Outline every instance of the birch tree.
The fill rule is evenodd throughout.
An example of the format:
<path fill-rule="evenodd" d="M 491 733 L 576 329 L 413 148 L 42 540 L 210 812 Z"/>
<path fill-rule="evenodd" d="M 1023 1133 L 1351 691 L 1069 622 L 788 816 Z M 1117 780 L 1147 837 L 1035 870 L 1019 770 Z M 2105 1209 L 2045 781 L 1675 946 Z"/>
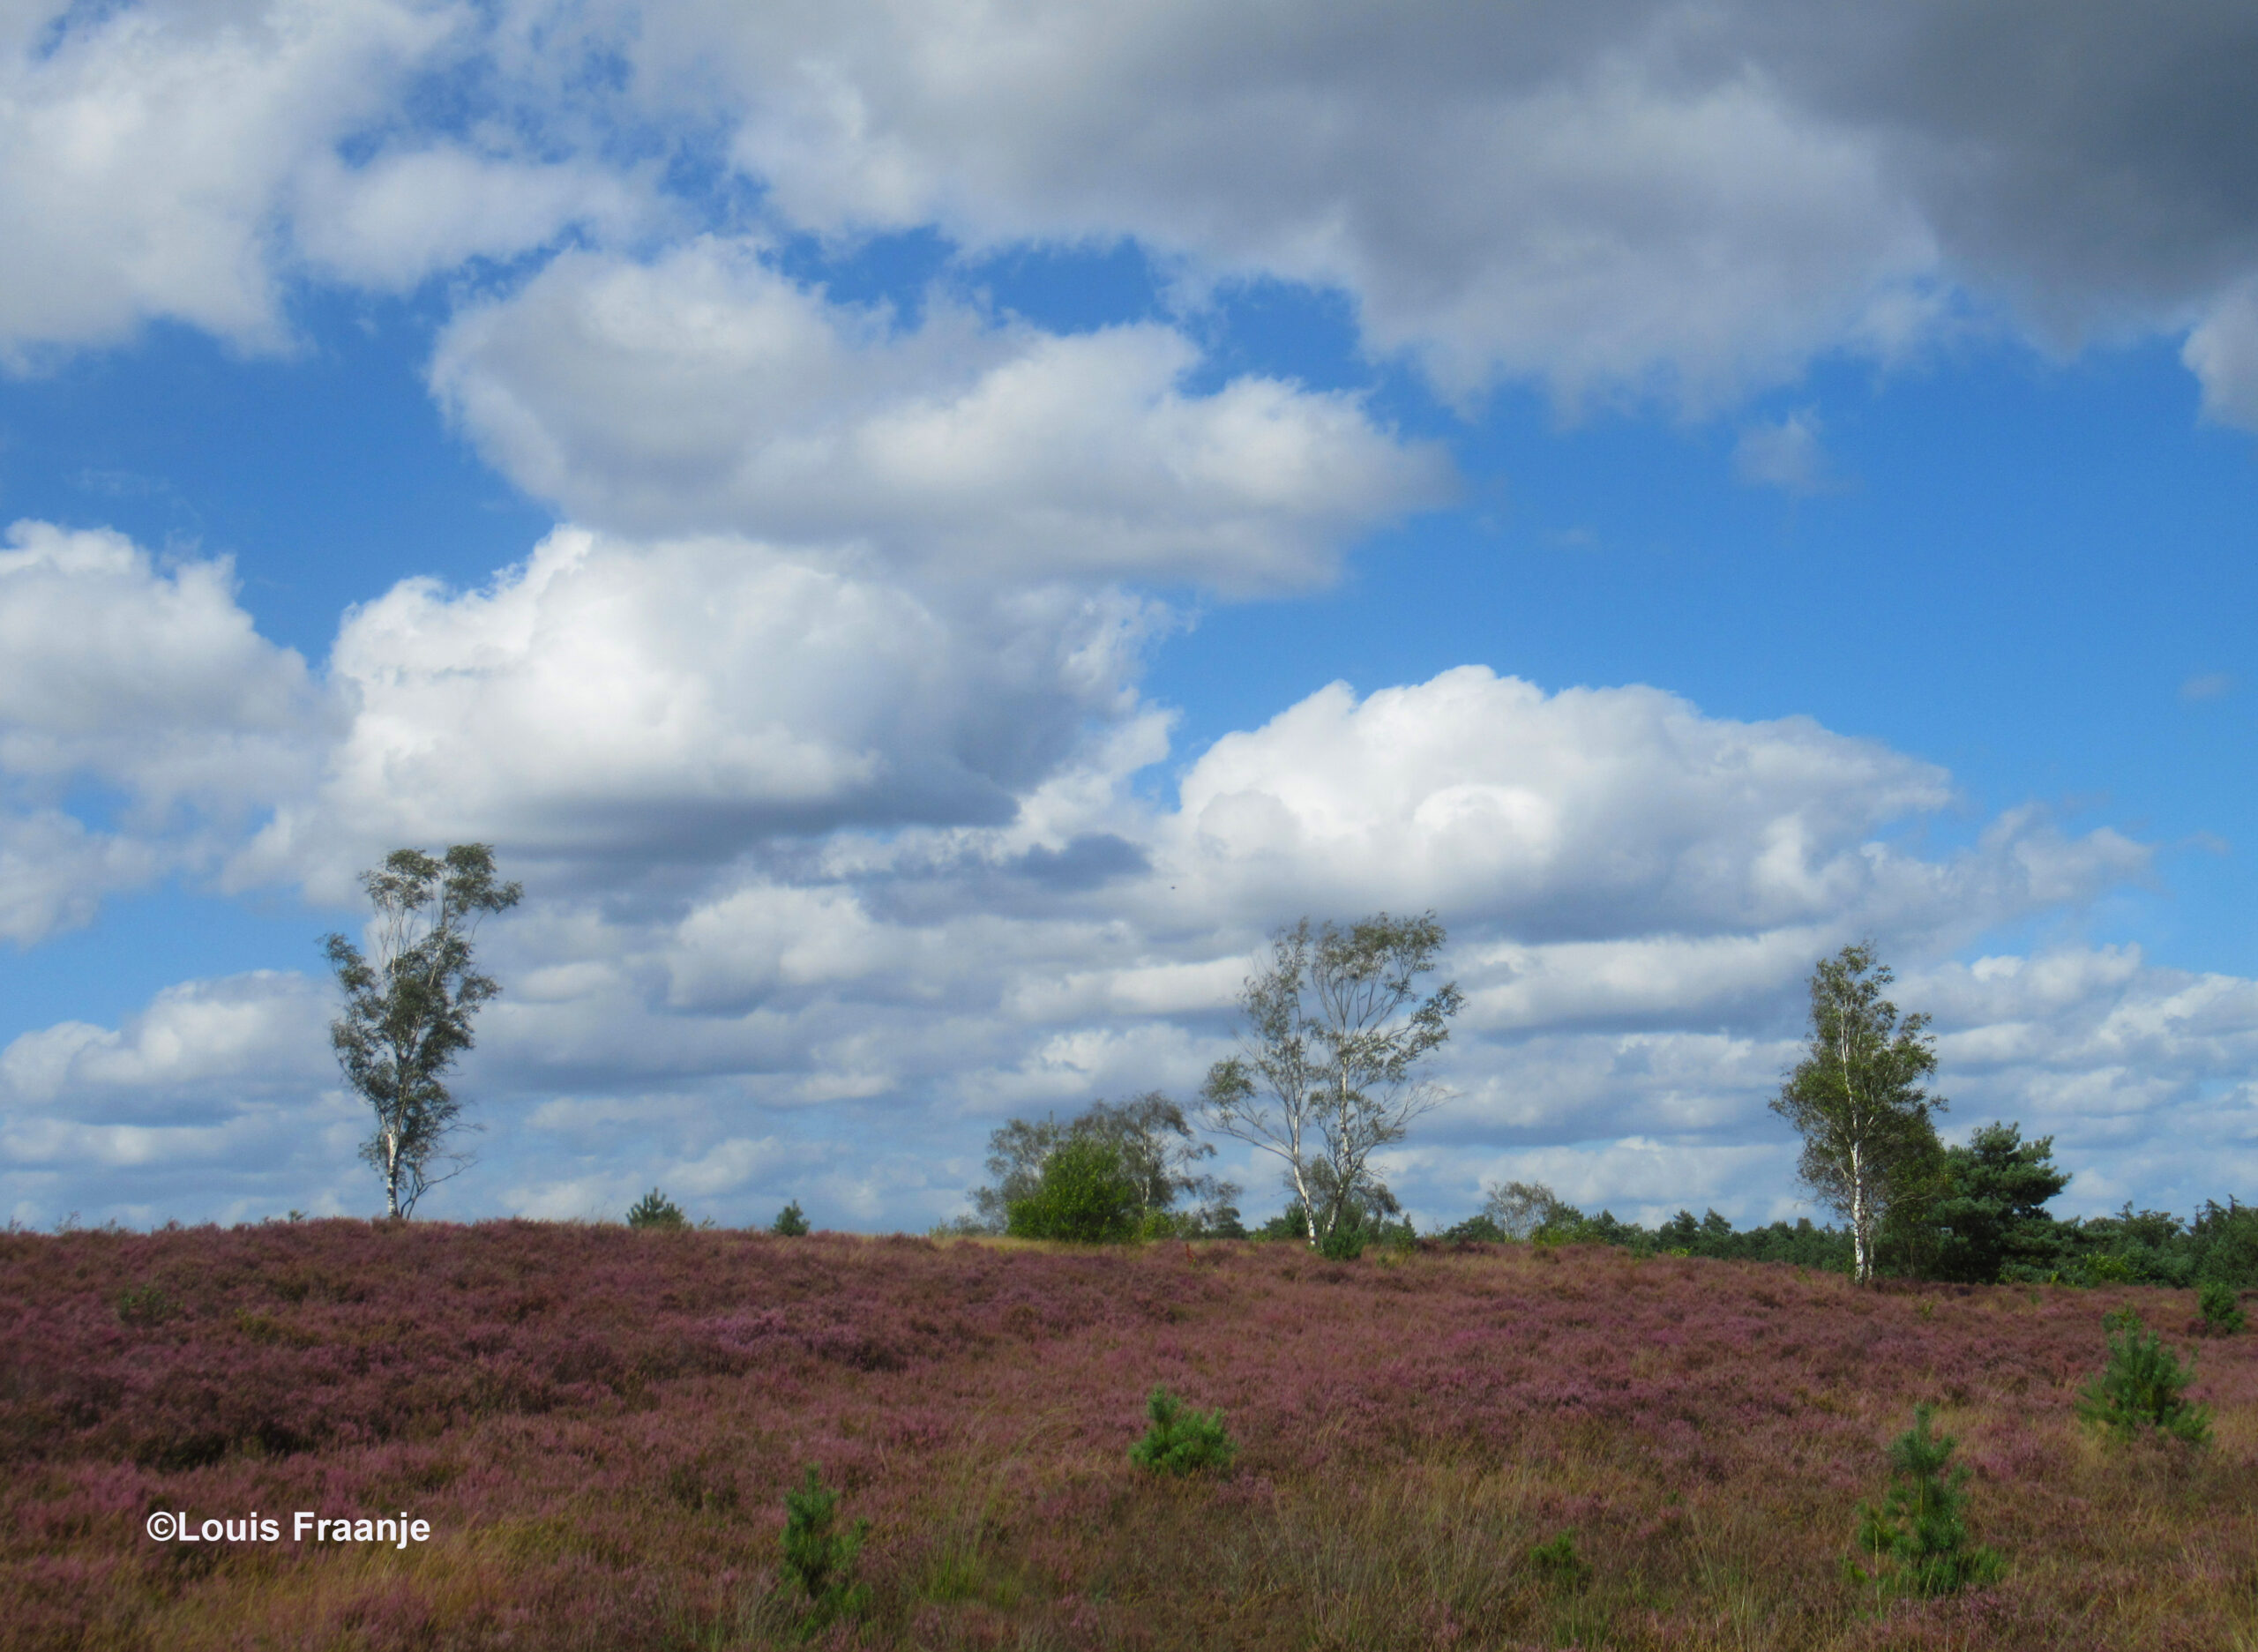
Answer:
<path fill-rule="evenodd" d="M 1936 1070 L 1937 1061 L 1925 1013 L 1900 1017 L 1897 1006 L 1881 995 L 1895 977 L 1868 941 L 1853 944 L 1816 966 L 1810 981 L 1810 1025 L 1806 1053 L 1788 1074 L 1771 1108 L 1791 1122 L 1805 1140 L 1798 1175 L 1816 1197 L 1848 1219 L 1852 1237 L 1855 1276 L 1862 1283 L 1873 1278 L 1874 1231 L 1907 1174 L 1933 1162 L 1940 1152 L 1931 1116 L 1948 1104 L 1919 1085 Z"/>
<path fill-rule="evenodd" d="M 454 1174 L 469 1161 L 447 1145 L 460 1126 L 460 1104 L 443 1079 L 460 1054 L 473 1046 L 472 1017 L 500 989 L 496 980 L 475 970 L 472 939 L 482 916 L 514 907 L 523 893 L 519 883 L 497 883 L 490 845 L 453 845 L 442 861 L 411 848 L 396 850 L 361 880 L 375 908 L 370 957 L 337 932 L 325 938 L 325 950 L 345 995 L 345 1010 L 331 1025 L 332 1042 L 348 1080 L 373 1109 L 377 1125 L 362 1155 L 384 1177 L 388 1217 L 406 1217 L 430 1186 Z M 455 1168 L 434 1175 L 443 1162 Z"/>
<path fill-rule="evenodd" d="M 1307 918 L 1274 936 L 1267 964 L 1245 981 L 1239 1003 L 1244 1020 L 1237 1054 L 1211 1066 L 1200 1096 L 1207 1127 L 1279 1156 L 1297 1194 L 1311 1245 L 1320 1245 L 1370 1179 L 1368 1162 L 1372 1153 L 1403 1138 L 1411 1122 L 1447 1099 L 1417 1068 L 1448 1036 L 1447 1020 L 1463 1003 L 1455 983 L 1446 983 L 1421 999 L 1417 981 L 1433 969 L 1447 936 L 1433 914 L 1393 920 L 1383 911 L 1342 930 L 1329 923 L 1314 931 Z"/>

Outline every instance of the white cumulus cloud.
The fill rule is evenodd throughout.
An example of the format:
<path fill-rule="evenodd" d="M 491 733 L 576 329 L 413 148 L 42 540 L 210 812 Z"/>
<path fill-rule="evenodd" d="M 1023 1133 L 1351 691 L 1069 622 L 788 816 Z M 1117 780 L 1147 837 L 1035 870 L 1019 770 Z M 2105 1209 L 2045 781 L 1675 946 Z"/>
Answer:
<path fill-rule="evenodd" d="M 976 577 L 1160 579 L 1239 589 L 1308 584 L 1328 574 L 1347 542 L 1380 520 L 1446 497 L 1450 473 L 1438 449 L 1403 444 L 1376 426 L 1356 399 L 1247 377 L 1201 395 L 1182 387 L 1199 355 L 1185 338 L 1162 325 L 1126 325 L 1067 338 L 983 321 L 934 298 L 921 325 L 902 328 L 886 310 L 840 306 L 767 267 L 756 243 L 703 240 L 647 264 L 591 253 L 562 256 L 518 293 L 460 315 L 441 340 L 431 374 L 436 392 L 494 462 L 525 487 L 587 521 L 636 534 L 728 531 L 793 542 L 864 545 L 898 563 Z"/>

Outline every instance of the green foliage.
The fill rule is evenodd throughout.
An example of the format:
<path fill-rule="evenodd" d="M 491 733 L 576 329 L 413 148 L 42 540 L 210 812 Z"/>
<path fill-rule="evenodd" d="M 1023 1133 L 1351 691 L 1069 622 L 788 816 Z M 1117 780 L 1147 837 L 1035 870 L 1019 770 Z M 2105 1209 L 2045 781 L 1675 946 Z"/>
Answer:
<path fill-rule="evenodd" d="M 968 1234 L 1008 1232 L 1010 1207 L 1035 1196 L 1050 1157 L 1068 1141 L 1088 1139 L 1111 1143 L 1135 1192 L 1137 1233 L 1147 1237 L 1245 1237 L 1234 1201 L 1241 1190 L 1195 1168 L 1216 1151 L 1211 1144 L 1198 1142 L 1182 1109 L 1161 1092 L 1152 1091 L 1119 1104 L 1097 1100 L 1071 1121 L 1013 1119 L 992 1133 L 987 1166 L 993 1183 L 972 1191 L 973 1216 L 959 1219 L 950 1231 Z"/>
<path fill-rule="evenodd" d="M 784 1574 L 805 1595 L 804 1632 L 811 1635 L 837 1618 L 859 1616 L 869 1605 L 869 1588 L 855 1581 L 855 1569 L 870 1523 L 864 1519 L 835 1530 L 837 1492 L 822 1485 L 817 1467 L 810 1466 L 801 1488 L 785 1491 L 786 1522 L 781 1537 Z"/>
<path fill-rule="evenodd" d="M 123 1323 L 140 1327 L 153 1327 L 175 1317 L 179 1310 L 176 1304 L 159 1286 L 146 1283 L 126 1288 L 116 1297 L 115 1306 L 118 1319 Z"/>
<path fill-rule="evenodd" d="M 2207 1335 L 2220 1336 L 2236 1334 L 2246 1329 L 2247 1318 L 2235 1289 L 2222 1281 L 2207 1281 L 2200 1287 L 2198 1305 L 2204 1332 Z"/>
<path fill-rule="evenodd" d="M 2135 1211 L 2129 1203 L 2112 1215 L 2056 1224 L 2052 1253 L 2029 1264 L 2009 1266 L 2005 1277 L 2020 1281 L 2097 1284 L 2136 1283 L 2186 1289 L 2211 1281 L 2242 1289 L 2258 1288 L 2258 1209 L 2231 1199 L 2224 1207 L 2208 1200 L 2186 1224 L 2165 1211 Z"/>
<path fill-rule="evenodd" d="M 1006 1231 L 1011 1237 L 1088 1243 L 1121 1242 L 1133 1237 L 1140 1214 L 1138 1189 L 1117 1145 L 1097 1136 L 1073 1137 L 1058 1147 L 1044 1162 L 1035 1188 L 1007 1207 Z"/>
<path fill-rule="evenodd" d="M 772 1231 L 777 1235 L 788 1237 L 804 1237 L 811 1231 L 811 1225 L 797 1202 L 794 1200 L 787 1205 L 779 1214 L 772 1225 Z"/>
<path fill-rule="evenodd" d="M 1591 1581 L 1592 1569 L 1589 1563 L 1576 1552 L 1574 1529 L 1565 1529 L 1550 1541 L 1532 1546 L 1528 1555 L 1531 1566 L 1541 1578 L 1569 1592 L 1581 1592 Z"/>
<path fill-rule="evenodd" d="M 1791 1073 L 1770 1106 L 1793 1125 L 1805 1140 L 1798 1175 L 1817 1198 L 1848 1218 L 1851 1230 L 1855 1275 L 1863 1282 L 1873 1277 L 1877 1231 L 1893 1200 L 1932 1186 L 1940 1151 L 1931 1115 L 1947 1103 L 1920 1087 L 1938 1065 L 1925 1014 L 1900 1015 L 1897 1006 L 1881 995 L 1895 977 L 1869 943 L 1858 943 L 1818 963 L 1811 978 L 1807 1053 Z"/>
<path fill-rule="evenodd" d="M 1330 1260 L 1353 1260 L 1375 1245 L 1398 1251 L 1414 1249 L 1418 1240 L 1409 1219 L 1397 1214 L 1393 1220 L 1387 1213 L 1401 1210 L 1383 1187 L 1379 1191 L 1387 1200 L 1386 1213 L 1378 1208 L 1351 1209 L 1319 1239 L 1318 1252 Z M 1250 1237 L 1263 1240 L 1308 1244 L 1309 1225 L 1302 1203 L 1295 1200 Z"/>
<path fill-rule="evenodd" d="M 1967 1145 L 1947 1150 L 1943 1193 L 1928 1213 L 1942 1238 L 1933 1276 L 1967 1282 L 1996 1283 L 2010 1265 L 2036 1263 L 2054 1249 L 2056 1223 L 2043 1207 L 2067 1187 L 2071 1177 L 2052 1162 L 2051 1136 L 2022 1142 L 2017 1124 L 1994 1123 L 1975 1131 Z"/>
<path fill-rule="evenodd" d="M 325 937 L 325 951 L 345 996 L 344 1012 L 331 1024 L 332 1043 L 348 1081 L 372 1107 L 377 1126 L 362 1154 L 385 1180 L 388 1216 L 404 1217 L 429 1188 L 467 1165 L 467 1155 L 446 1148 L 460 1125 L 460 1105 L 442 1080 L 461 1054 L 473 1047 L 472 1019 L 478 1008 L 499 991 L 498 982 L 474 968 L 473 938 L 482 916 L 518 904 L 522 886 L 497 882 L 490 844 L 455 844 L 439 860 L 411 848 L 395 850 L 361 879 L 376 913 L 373 959 L 340 933 Z M 435 1175 L 441 1162 L 455 1167 Z"/>
<path fill-rule="evenodd" d="M 2137 1313 L 2128 1308 L 2103 1316 L 2109 1356 L 2108 1365 L 2080 1392 L 2075 1409 L 2081 1419 L 2120 1439 L 2133 1439 L 2150 1430 L 2199 1446 L 2209 1439 L 2209 1408 L 2187 1401 L 2184 1393 L 2194 1376 L 2193 1357 L 2184 1365 L 2154 1334 L 2145 1330 Z"/>
<path fill-rule="evenodd" d="M 1957 1439 L 1933 1432 L 1929 1407 L 1918 1406 L 1912 1427 L 1888 1446 L 1893 1481 L 1880 1506 L 1860 1505 L 1857 1543 L 1875 1562 L 1871 1574 L 1851 1566 L 1858 1580 L 1873 1582 L 1879 1592 L 1932 1598 L 1996 1581 L 2005 1570 L 2002 1560 L 1993 1550 L 1970 1545 L 1965 1522 L 1967 1467 L 1949 1464 Z"/>
<path fill-rule="evenodd" d="M 1494 1244 L 1507 1242 L 1510 1237 L 1489 1215 L 1483 1213 L 1462 1222 L 1444 1230 L 1439 1237 L 1445 1240 L 1454 1243 L 1481 1243 Z"/>
<path fill-rule="evenodd" d="M 1226 1470 L 1234 1460 L 1237 1447 L 1226 1433 L 1222 1409 L 1202 1412 L 1185 1407 L 1164 1387 L 1155 1387 L 1148 1399 L 1149 1426 L 1146 1435 L 1129 1448 L 1131 1461 L 1156 1473 L 1183 1475 L 1210 1469 Z"/>
<path fill-rule="evenodd" d="M 629 1228 L 641 1230 L 678 1230 L 687 1228 L 689 1224 L 684 1211 L 654 1187 L 628 1209 L 625 1219 Z"/>
<path fill-rule="evenodd" d="M 1482 1214 L 1509 1240 L 1532 1240 L 1543 1237 L 1566 1242 L 1578 1237 L 1587 1220 L 1581 1211 L 1562 1200 L 1544 1183 L 1510 1181 L 1486 1188 Z"/>
<path fill-rule="evenodd" d="M 1592 1217 L 1559 1199 L 1543 1184 L 1529 1183 L 1492 1188 L 1482 1213 L 1439 1233 L 1447 1241 L 1498 1243 L 1521 1239 L 1543 1244 L 1604 1244 L 1643 1256 L 1664 1255 L 1786 1263 L 1839 1273 L 1850 1272 L 1851 1255 L 1849 1236 L 1838 1229 L 1817 1227 L 1807 1218 L 1738 1231 L 1728 1218 L 1713 1209 L 1699 1219 L 1685 1209 L 1653 1230 L 1621 1221 L 1605 1210 Z"/>

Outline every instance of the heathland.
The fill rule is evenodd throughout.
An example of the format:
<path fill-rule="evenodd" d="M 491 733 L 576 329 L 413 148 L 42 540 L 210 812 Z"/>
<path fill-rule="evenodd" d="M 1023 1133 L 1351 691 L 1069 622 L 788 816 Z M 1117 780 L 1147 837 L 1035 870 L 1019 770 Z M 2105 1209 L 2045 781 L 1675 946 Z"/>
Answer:
<path fill-rule="evenodd" d="M 1409 1248 L 1331 1263 L 1289 1244 L 1083 1247 L 498 1222 L 468 1227 L 335 1221 L 217 1230 L 0 1235 L 0 1644 L 46 1648 L 717 1648 L 807 1644 L 780 1561 L 784 1496 L 813 1464 L 837 1494 L 838 1530 L 869 1522 L 851 1569 L 865 1592 L 815 1643 L 908 1648 L 2258 1648 L 2258 1337 L 2194 1338 L 2195 1294 L 2152 1288 L 1912 1285 L 1867 1290 L 1813 1268 L 1528 1244 Z M 1929 1601 L 1880 1597 L 1850 1571 L 1859 1506 L 1887 1489 L 1886 1449 L 1923 1403 L 1962 1444 L 1970 1536 L 2004 1559 L 1998 1581 Z M 2104 1360 L 2103 1312 L 2129 1308 L 2198 1364 L 2194 1395 L 2214 1409 L 2211 1443 L 2105 1439 L 2077 1423 L 2074 1398 Z M 1162 1476 L 1129 1460 L 1155 1385 L 1223 1417 L 1237 1454 L 1223 1470 Z M 422 1544 L 292 1542 L 295 1512 L 428 1521 Z M 146 1532 L 152 1513 L 241 1521 L 279 1518 L 278 1541 L 158 1542 Z"/>

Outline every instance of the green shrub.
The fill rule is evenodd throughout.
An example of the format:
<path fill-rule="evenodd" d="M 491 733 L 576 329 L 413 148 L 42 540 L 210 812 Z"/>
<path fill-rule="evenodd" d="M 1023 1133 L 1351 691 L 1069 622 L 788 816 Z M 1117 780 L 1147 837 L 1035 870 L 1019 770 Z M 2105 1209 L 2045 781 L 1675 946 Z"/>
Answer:
<path fill-rule="evenodd" d="M 1858 1581 L 1873 1582 L 1879 1591 L 1930 1598 L 1996 1581 L 2005 1568 L 2000 1557 L 1991 1549 L 1970 1546 L 1964 1519 L 1966 1466 L 1948 1467 L 1957 1439 L 1933 1433 L 1929 1407 L 1918 1406 L 1913 1426 L 1888 1447 L 1894 1478 L 1881 1506 L 1860 1505 L 1858 1544 L 1876 1561 L 1873 1573 L 1850 1567 Z"/>
<path fill-rule="evenodd" d="M 626 1222 L 632 1229 L 682 1230 L 689 1225 L 683 1210 L 655 1188 L 631 1207 L 626 1215 Z"/>
<path fill-rule="evenodd" d="M 2209 1431 L 2209 1408 L 2187 1402 L 2183 1394 L 2194 1375 L 2193 1357 L 2183 1365 L 2152 1333 L 2146 1332 L 2136 1312 L 2129 1309 L 2105 1314 L 2104 1322 L 2110 1357 L 2107 1366 L 2081 1392 L 2075 1409 L 2082 1420 L 2127 1439 L 2150 1429 L 2198 1446 L 2208 1441 Z"/>
<path fill-rule="evenodd" d="M 804 1237 L 811 1231 L 811 1226 L 796 1200 L 787 1205 L 779 1214 L 772 1225 L 773 1233 L 787 1237 Z"/>
<path fill-rule="evenodd" d="M 1183 1475 L 1208 1469 L 1228 1469 L 1238 1448 L 1226 1432 L 1221 1409 L 1206 1413 L 1186 1408 L 1163 1387 L 1156 1387 L 1148 1397 L 1148 1410 L 1150 1425 L 1145 1436 L 1131 1446 L 1129 1455 L 1133 1462 L 1158 1473 Z"/>
<path fill-rule="evenodd" d="M 1327 1260 L 1335 1261 L 1350 1261 L 1360 1259 L 1371 1237 L 1362 1227 L 1344 1221 L 1336 1223 L 1321 1239 L 1317 1248 L 1320 1254 Z"/>
<path fill-rule="evenodd" d="M 1123 1242 L 1133 1237 L 1141 1208 L 1137 1186 L 1116 1143 L 1096 1137 L 1073 1137 L 1062 1143 L 1046 1158 L 1033 1192 L 1008 1204 L 1006 1231 L 1010 1237 L 1088 1243 Z"/>
<path fill-rule="evenodd" d="M 804 1630 L 811 1634 L 840 1616 L 858 1616 L 868 1606 L 869 1590 L 853 1576 L 869 1522 L 860 1519 L 842 1529 L 835 1529 L 837 1491 L 822 1485 L 817 1467 L 809 1466 L 801 1489 L 785 1491 L 786 1522 L 781 1537 L 784 1572 L 805 1596 Z"/>
<path fill-rule="evenodd" d="M 176 1315 L 178 1307 L 161 1289 L 153 1284 L 144 1284 L 127 1288 L 118 1295 L 115 1305 L 118 1319 L 125 1324 L 146 1327 L 159 1325 Z"/>
<path fill-rule="evenodd" d="M 2205 1334 L 2217 1336 L 2236 1334 L 2244 1330 L 2247 1321 L 2245 1312 L 2240 1305 L 2239 1292 L 2224 1281 L 2214 1280 L 2203 1282 L 2199 1289 L 2199 1310 Z"/>
<path fill-rule="evenodd" d="M 1533 1546 L 1528 1554 L 1531 1566 L 1541 1578 L 1571 1592 L 1581 1591 L 1590 1581 L 1592 1568 L 1575 1551 L 1574 1529 L 1563 1531 L 1549 1542 Z"/>

